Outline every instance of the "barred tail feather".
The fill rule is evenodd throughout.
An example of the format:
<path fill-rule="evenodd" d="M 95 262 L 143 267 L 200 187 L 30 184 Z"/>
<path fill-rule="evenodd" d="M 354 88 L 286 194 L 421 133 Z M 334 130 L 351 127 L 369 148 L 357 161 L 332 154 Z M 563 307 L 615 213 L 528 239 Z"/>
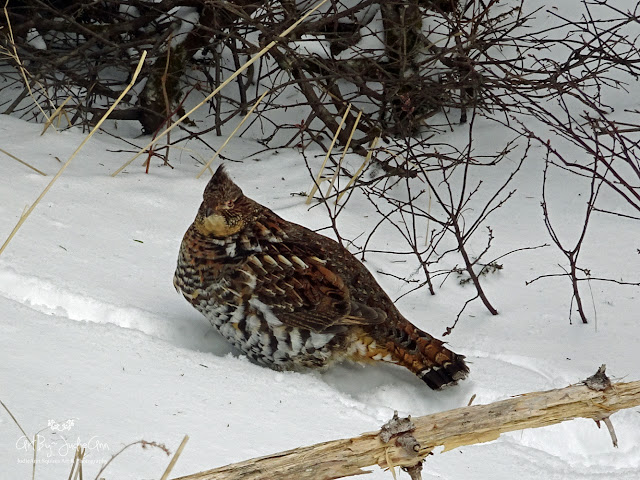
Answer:
<path fill-rule="evenodd" d="M 464 360 L 465 356 L 455 354 L 454 352 L 448 351 L 452 356 L 452 360 L 440 366 L 431 366 L 417 372 L 417 376 L 427 384 L 431 389 L 438 390 L 449 385 L 455 385 L 460 380 L 465 379 L 469 372 L 469 369 Z"/>
<path fill-rule="evenodd" d="M 385 342 L 387 350 L 391 353 L 392 361 L 407 368 L 415 374 L 432 389 L 437 390 L 449 385 L 454 385 L 468 375 L 469 369 L 465 362 L 465 356 L 457 354 L 445 347 L 443 342 L 416 327 L 404 318 L 385 323 L 385 332 L 380 332 Z"/>

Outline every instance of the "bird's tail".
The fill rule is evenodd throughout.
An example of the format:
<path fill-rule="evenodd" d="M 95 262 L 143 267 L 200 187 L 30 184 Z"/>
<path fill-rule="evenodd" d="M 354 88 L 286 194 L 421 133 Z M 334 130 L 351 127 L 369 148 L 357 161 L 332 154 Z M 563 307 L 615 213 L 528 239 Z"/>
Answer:
<path fill-rule="evenodd" d="M 455 353 L 445 347 L 442 341 L 421 330 L 405 319 L 401 317 L 375 326 L 360 342 L 365 344 L 369 342 L 365 349 L 361 349 L 360 355 L 376 360 L 388 361 L 404 366 L 415 374 L 431 388 L 437 390 L 448 385 L 452 385 L 465 378 L 469 374 L 469 369 L 464 360 L 464 356 Z"/>

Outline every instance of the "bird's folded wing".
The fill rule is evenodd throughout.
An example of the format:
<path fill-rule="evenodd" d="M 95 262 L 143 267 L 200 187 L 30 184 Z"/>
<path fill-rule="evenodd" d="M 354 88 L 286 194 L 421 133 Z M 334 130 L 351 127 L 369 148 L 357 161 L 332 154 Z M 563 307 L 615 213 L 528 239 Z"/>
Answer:
<path fill-rule="evenodd" d="M 311 255 L 295 255 L 281 243 L 277 251 L 262 252 L 249 258 L 244 267 L 251 282 L 255 281 L 253 292 L 262 303 L 268 305 L 275 316 L 285 325 L 307 329 L 316 332 L 339 332 L 349 326 L 381 323 L 386 319 L 386 315 L 382 310 L 352 301 L 347 285 L 324 259 Z"/>

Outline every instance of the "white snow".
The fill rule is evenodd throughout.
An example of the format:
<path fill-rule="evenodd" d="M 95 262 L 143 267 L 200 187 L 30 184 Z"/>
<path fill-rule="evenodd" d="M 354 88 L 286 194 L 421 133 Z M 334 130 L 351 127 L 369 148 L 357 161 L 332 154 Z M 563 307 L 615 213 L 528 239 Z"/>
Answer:
<path fill-rule="evenodd" d="M 172 47 L 175 47 L 185 41 L 188 35 L 198 24 L 200 15 L 195 7 L 180 7 L 176 7 L 169 12 L 170 17 L 172 22 L 180 21 L 178 25 L 171 41 Z"/>
<path fill-rule="evenodd" d="M 47 48 L 46 43 L 40 34 L 35 28 L 31 28 L 27 33 L 27 43 L 33 47 L 39 50 L 46 50 Z"/>
<path fill-rule="evenodd" d="M 174 451 L 185 433 L 191 437 L 174 473 L 182 475 L 264 454 L 377 429 L 397 409 L 403 414 L 422 415 L 465 405 L 474 393 L 479 404 L 521 393 L 565 386 L 590 376 L 604 362 L 612 376 L 629 380 L 638 379 L 640 330 L 636 314 L 638 288 L 592 283 L 598 324 L 567 323 L 569 287 L 562 278 L 524 285 L 524 280 L 555 269 L 560 257 L 550 248 L 511 255 L 499 275 L 485 279 L 485 287 L 501 313 L 494 318 L 474 303 L 447 341 L 471 361 L 471 378 L 443 392 L 433 392 L 409 373 L 392 366 L 341 365 L 325 373 L 279 373 L 254 365 L 237 354 L 173 288 L 172 277 L 181 236 L 195 214 L 205 180 L 194 180 L 199 167 L 188 158 L 176 158 L 173 170 L 155 166 L 149 176 L 137 165 L 115 178 L 107 176 L 129 157 L 108 151 L 119 148 L 117 140 L 99 134 L 80 154 L 23 226 L 0 260 L 0 292 L 2 344 L 1 397 L 29 435 L 41 432 L 36 479 L 66 478 L 74 452 L 66 444 L 87 443 L 86 478 L 123 445 L 139 439 L 162 442 Z M 427 459 L 425 478 L 551 478 L 582 479 L 597 473 L 614 479 L 635 478 L 640 462 L 640 417 L 636 409 L 613 415 L 621 447 L 614 450 L 607 433 L 586 420 L 507 435 L 490 444 L 468 447 Z M 322 209 L 307 210 L 302 197 L 290 197 L 309 181 L 299 153 L 279 149 L 278 155 L 263 155 L 261 162 L 226 163 L 232 175 L 247 194 L 289 219 L 316 228 L 326 224 Z M 496 254 L 521 246 L 545 243 L 538 198 L 541 164 L 531 160 L 522 172 L 516 197 L 492 217 Z M 76 130 L 39 136 L 40 126 L 2 116 L 0 129 L 11 142 L 2 147 L 51 175 L 60 167 L 56 157 L 64 160 L 84 137 Z M 638 265 L 616 261 L 615 252 L 634 253 L 638 233 L 614 218 L 600 218 L 584 263 L 595 269 L 611 269 L 615 275 L 633 279 Z M 471 291 L 451 280 L 432 297 L 420 291 L 397 302 L 401 310 L 421 327 L 440 336 Z M 0 185 L 0 236 L 5 239 L 25 208 L 50 180 L 5 157 Z M 116 460 L 105 473 L 105 478 L 157 478 L 168 460 L 161 451 L 132 448 Z M 5 478 L 30 478 L 32 454 L 6 412 L 0 414 Z M 414 268 L 381 255 L 367 262 L 368 267 L 406 275 Z M 369 226 L 356 204 L 342 214 L 349 231 L 363 231 Z M 555 205 L 579 203 L 578 190 L 566 187 L 555 192 Z M 240 160 L 257 146 L 239 139 L 229 151 Z M 380 282 L 394 298 L 407 287 L 380 275 Z M 47 423 L 71 420 L 75 421 L 68 431 L 53 432 Z M 560 220 L 569 224 L 579 220 L 567 209 Z M 381 243 L 393 241 L 393 230 L 379 237 Z M 390 474 L 377 470 L 369 478 L 390 478 Z"/>
<path fill-rule="evenodd" d="M 186 433 L 191 437 L 171 476 L 179 476 L 291 448 L 376 430 L 398 410 L 401 415 L 423 415 L 466 405 L 473 394 L 477 405 L 523 393 L 563 387 L 588 377 L 604 362 L 613 380 L 640 380 L 640 326 L 637 310 L 640 288 L 595 282 L 581 286 L 591 323 L 568 322 L 570 287 L 566 278 L 544 279 L 527 286 L 524 282 L 544 273 L 559 273 L 563 258 L 554 247 L 516 253 L 503 259 L 504 270 L 483 280 L 488 296 L 501 313 L 492 317 L 478 301 L 470 305 L 447 341 L 470 361 L 471 376 L 457 386 L 435 393 L 410 373 L 390 365 L 339 365 L 324 373 L 275 372 L 253 364 L 233 350 L 173 288 L 172 279 L 181 238 L 196 213 L 206 179 L 194 179 L 200 168 L 186 153 L 174 152 L 171 160 L 174 170 L 154 163 L 148 176 L 137 161 L 115 179 L 109 176 L 130 157 L 121 141 L 102 133 L 91 140 L 27 220 L 0 259 L 0 397 L 30 437 L 39 432 L 35 479 L 67 479 L 77 443 L 87 446 L 83 478 L 93 478 L 103 463 L 126 444 L 142 439 L 165 444 L 173 453 Z M 640 466 L 640 412 L 635 408 L 611 416 L 621 447 L 614 448 L 606 430 L 585 419 L 506 435 L 495 441 L 428 457 L 422 477 L 427 480 L 637 479 Z M 43 126 L 0 115 L 0 147 L 49 174 L 44 178 L 0 152 L 0 242 L 5 240 L 25 210 L 84 138 L 80 130 L 40 133 Z M 225 156 L 243 163 L 225 162 L 229 172 L 245 193 L 287 219 L 315 229 L 328 226 L 325 208 L 308 208 L 298 193 L 310 183 L 300 152 L 287 148 L 245 159 L 264 147 L 249 140 L 235 139 L 226 147 Z M 494 230 L 491 259 L 516 248 L 548 243 L 540 206 L 543 149 L 534 148 L 514 184 L 515 196 L 485 222 Z M 594 217 L 582 255 L 583 265 L 600 275 L 638 281 L 640 230 L 635 222 L 602 215 Z M 420 327 L 439 337 L 474 292 L 451 277 L 432 297 L 423 289 L 397 301 L 400 310 Z M 0 408 L 0 479 L 31 479 L 33 451 L 7 412 Z M 548 195 L 553 219 L 568 239 L 579 228 L 586 197 L 584 185 L 558 173 Z M 101 476 L 107 479 L 159 478 L 170 459 L 159 450 L 134 446 L 117 458 Z M 413 287 L 376 271 L 409 277 L 417 268 L 411 259 L 368 254 L 366 264 L 393 299 Z M 347 238 L 354 239 L 378 222 L 365 199 L 354 195 L 337 222 Z M 505 134 L 497 125 L 479 123 L 476 127 L 476 148 L 492 150 Z M 497 188 L 506 173 L 503 168 L 484 169 L 483 188 Z M 400 245 L 396 231 L 387 227 L 373 237 L 377 246 Z M 619 104 L 639 109 L 638 85 L 633 84 L 631 94 L 620 92 Z M 391 473 L 373 468 L 367 479 L 391 479 Z M 466 126 L 461 126 L 447 140 L 466 139 Z M 323 152 L 306 152 L 318 170 Z M 481 239 L 470 247 L 476 255 L 485 247 Z M 211 136 L 206 140 L 216 147 L 225 139 Z M 603 201 L 620 206 L 618 198 L 604 195 Z M 143 147 L 147 139 L 129 139 Z"/>

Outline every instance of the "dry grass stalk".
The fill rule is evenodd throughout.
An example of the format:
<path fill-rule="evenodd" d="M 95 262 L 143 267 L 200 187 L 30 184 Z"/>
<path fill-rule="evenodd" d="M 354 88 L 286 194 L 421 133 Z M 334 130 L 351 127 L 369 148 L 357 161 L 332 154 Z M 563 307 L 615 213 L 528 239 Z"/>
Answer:
<path fill-rule="evenodd" d="M 198 180 L 207 169 L 211 170 L 211 165 L 221 152 L 226 146 L 231 139 L 242 126 L 249 117 L 254 111 L 260 103 L 270 90 L 266 90 L 258 99 L 247 113 L 215 153 L 205 166 L 199 173 L 196 177 Z"/>
<path fill-rule="evenodd" d="M 70 101 L 72 97 L 68 96 L 59 107 L 55 110 L 51 116 L 46 122 L 42 132 L 41 131 L 41 136 L 42 136 L 57 117 L 58 120 L 58 128 L 60 125 L 60 121 L 62 114 L 63 109 L 66 104 Z M 65 118 L 66 117 L 69 124 L 71 123 L 68 117 L 64 111 Z"/>
<path fill-rule="evenodd" d="M 370 160 L 372 156 L 374 149 L 375 149 L 380 137 L 376 136 L 372 141 L 368 152 L 366 157 L 362 164 L 350 180 L 347 185 L 344 189 L 338 196 L 336 200 L 336 205 L 343 196 L 349 189 L 361 174 Z"/>
<path fill-rule="evenodd" d="M 15 160 L 31 169 L 40 174 L 43 176 L 48 176 L 43 172 L 24 161 L 12 154 L 3 149 L 0 148 L 0 152 Z"/>
<path fill-rule="evenodd" d="M 389 457 L 389 450 L 387 447 L 385 450 L 385 456 L 387 463 L 388 468 L 390 471 L 394 480 L 398 480 L 395 472 L 395 466 Z"/>
<path fill-rule="evenodd" d="M 18 427 L 22 433 L 24 437 L 29 443 L 32 446 L 34 453 L 33 452 L 32 480 L 36 479 L 35 478 L 35 474 L 37 454 L 37 442 L 38 434 L 34 435 L 33 443 L 22 427 L 16 418 L 13 414 L 4 403 L 0 399 L 0 403 Z"/>
<path fill-rule="evenodd" d="M 70 474 L 68 480 L 83 480 L 83 468 L 82 470 L 84 455 L 85 457 L 86 450 L 78 446 L 75 453 L 74 460 Z"/>
<path fill-rule="evenodd" d="M 173 469 L 178 459 L 186 445 L 189 439 L 189 435 L 185 435 L 182 441 L 177 450 L 172 458 L 160 480 L 166 480 Z"/>
<path fill-rule="evenodd" d="M 33 452 L 32 473 L 32 480 L 35 480 L 35 475 L 37 462 L 38 440 L 38 434 L 34 435 L 33 444 Z"/>
<path fill-rule="evenodd" d="M 18 222 L 0 249 L 0 255 L 2 254 L 11 240 L 38 204 L 72 161 L 79 152 L 100 127 L 103 123 L 134 84 L 143 66 L 146 55 L 146 51 L 144 51 L 130 82 L 120 95 L 93 128 L 69 158 L 66 163 L 62 165 L 58 172 L 53 178 L 34 202 L 20 218 Z"/>
<path fill-rule="evenodd" d="M 315 193 L 319 188 L 320 184 L 322 180 L 322 174 L 328 160 L 331 154 L 340 133 L 352 106 L 353 105 L 349 104 L 334 134 L 334 136 L 327 152 L 311 190 L 306 199 L 306 204 L 310 203 Z"/>
<path fill-rule="evenodd" d="M 145 146 L 134 156 L 111 175 L 116 176 L 136 159 L 155 144 L 194 112 L 200 108 L 223 89 L 223 88 L 270 50 L 277 43 L 276 39 L 267 45 L 240 67 L 198 104 L 186 113 Z M 305 14 L 288 28 L 279 35 L 278 39 L 284 38 L 315 11 L 329 0 L 321 0 Z"/>
<path fill-rule="evenodd" d="M 342 163 L 345 157 L 351 143 L 354 134 L 356 130 L 362 115 L 362 111 L 359 111 L 343 151 L 338 163 L 336 170 L 333 175 L 331 179 L 330 184 L 327 190 L 325 197 L 328 198 L 337 178 L 338 178 Z"/>
<path fill-rule="evenodd" d="M 78 446 L 75 453 L 71 469 L 67 480 L 73 480 L 73 478 L 78 461 L 78 459 L 80 451 L 80 447 Z"/>
<path fill-rule="evenodd" d="M 8 32 L 7 36 L 9 40 L 9 45 L 11 50 L 4 48 L 2 49 L 7 51 L 7 53 L 16 63 L 24 82 L 26 88 L 31 98 L 45 119 L 49 122 L 50 120 L 45 112 L 38 102 L 33 93 L 28 77 L 30 76 L 26 68 L 23 64 L 18 54 L 15 43 L 12 26 L 7 9 L 7 6 L 10 0 L 6 0 L 3 9 L 8 28 Z"/>
<path fill-rule="evenodd" d="M 0 404 L 6 411 L 20 430 L 24 436 L 27 441 L 33 446 L 33 444 L 24 430 L 15 417 L 5 404 L 0 399 Z"/>
<path fill-rule="evenodd" d="M 365 433 L 357 437 L 330 441 L 274 454 L 182 477 L 177 480 L 263 480 L 276 478 L 280 480 L 326 480 L 367 473 L 362 469 L 376 464 L 383 468 L 391 466 L 411 467 L 437 447 L 443 446 L 446 451 L 466 445 L 482 443 L 494 440 L 506 432 L 546 426 L 578 418 L 601 419 L 610 415 L 616 411 L 640 405 L 640 381 L 625 383 L 617 383 L 603 391 L 593 390 L 582 383 L 555 390 L 529 393 L 489 404 L 465 407 L 420 417 L 411 417 L 416 430 L 412 432 L 420 447 L 417 455 L 409 455 L 403 447 L 396 445 L 394 441 L 382 443 L 378 431 Z"/>

